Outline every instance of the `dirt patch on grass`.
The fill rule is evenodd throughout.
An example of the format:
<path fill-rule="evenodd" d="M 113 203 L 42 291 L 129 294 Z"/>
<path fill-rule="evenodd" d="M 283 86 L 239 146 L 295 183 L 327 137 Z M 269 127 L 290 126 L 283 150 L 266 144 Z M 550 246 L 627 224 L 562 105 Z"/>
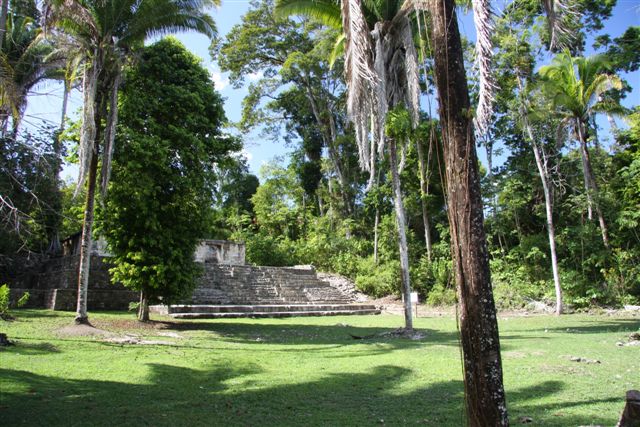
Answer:
<path fill-rule="evenodd" d="M 156 340 L 151 340 L 143 339 L 140 337 L 130 335 L 126 335 L 123 337 L 114 337 L 105 339 L 104 341 L 109 343 L 125 345 L 125 344 L 134 345 L 175 345 L 175 343 L 170 341 Z"/>
<path fill-rule="evenodd" d="M 100 319 L 93 322 L 96 326 L 96 327 L 107 330 L 115 330 L 119 331 L 126 330 L 131 330 L 150 331 L 171 329 L 175 327 L 175 324 L 171 322 L 155 321 L 142 322 L 135 319 Z"/>
<path fill-rule="evenodd" d="M 74 324 L 72 325 L 66 326 L 55 331 L 57 335 L 65 336 L 69 337 L 88 336 L 108 336 L 112 334 L 107 331 L 90 325 L 80 324 L 78 325 Z"/>

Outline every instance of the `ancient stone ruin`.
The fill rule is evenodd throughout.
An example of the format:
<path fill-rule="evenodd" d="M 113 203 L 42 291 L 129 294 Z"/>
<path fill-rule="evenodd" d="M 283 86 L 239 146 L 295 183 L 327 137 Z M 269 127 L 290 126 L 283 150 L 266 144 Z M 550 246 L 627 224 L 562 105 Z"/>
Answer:
<path fill-rule="evenodd" d="M 270 267 L 245 265 L 245 244 L 218 240 L 202 240 L 194 254 L 195 260 L 203 264 L 203 273 L 190 299 L 178 305 L 152 307 L 153 312 L 167 314 L 177 318 L 254 317 L 349 314 L 379 314 L 379 310 L 374 305 L 356 304 L 356 296 L 319 278 L 313 266 L 283 267 Z M 28 306 L 62 310 L 75 310 L 79 261 L 79 240 L 76 235 L 63 242 L 64 256 L 50 259 L 11 282 L 12 295 L 18 296 L 27 290 L 31 296 Z M 99 240 L 93 245 L 88 300 L 88 309 L 119 310 L 127 309 L 130 302 L 138 301 L 138 294 L 125 288 L 119 284 L 111 284 L 109 278 L 109 254 L 104 243 Z"/>

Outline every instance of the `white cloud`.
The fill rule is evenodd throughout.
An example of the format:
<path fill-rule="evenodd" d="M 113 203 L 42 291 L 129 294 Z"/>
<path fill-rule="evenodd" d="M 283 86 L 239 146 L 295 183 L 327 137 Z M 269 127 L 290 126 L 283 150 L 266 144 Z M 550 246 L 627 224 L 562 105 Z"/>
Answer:
<path fill-rule="evenodd" d="M 229 86 L 229 82 L 228 78 L 224 77 L 220 72 L 212 72 L 211 75 L 211 79 L 213 80 L 215 87 L 216 90 L 221 91 L 225 89 L 225 88 Z"/>
<path fill-rule="evenodd" d="M 259 71 L 255 73 L 251 73 L 247 76 L 250 81 L 256 81 L 261 79 L 264 75 L 262 71 Z"/>
<path fill-rule="evenodd" d="M 209 71 L 211 80 L 214 82 L 215 88 L 216 90 L 221 91 L 225 89 L 225 88 L 229 86 L 229 80 L 218 68 L 211 67 Z"/>
<path fill-rule="evenodd" d="M 242 149 L 240 153 L 248 162 L 251 162 L 253 158 L 253 154 L 247 150 L 246 149 Z"/>

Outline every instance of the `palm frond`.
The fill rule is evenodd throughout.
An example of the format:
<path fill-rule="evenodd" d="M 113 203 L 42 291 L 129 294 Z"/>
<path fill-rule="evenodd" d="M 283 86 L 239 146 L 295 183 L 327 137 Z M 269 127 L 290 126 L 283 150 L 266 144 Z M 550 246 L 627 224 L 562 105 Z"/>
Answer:
<path fill-rule="evenodd" d="M 364 170 L 369 170 L 369 160 L 370 156 L 369 149 L 368 126 L 369 117 L 374 107 L 372 96 L 379 92 L 379 86 L 382 80 L 373 72 L 374 68 L 371 36 L 361 8 L 359 0 L 342 0 L 341 9 L 342 7 L 343 29 L 345 36 L 345 77 L 348 92 L 347 99 L 347 113 L 355 127 L 357 144 L 359 148 L 360 165 Z"/>
<path fill-rule="evenodd" d="M 418 56 L 415 45 L 411 24 L 408 18 L 405 16 L 399 21 L 400 27 L 399 31 L 400 35 L 400 40 L 405 52 L 404 65 L 406 77 L 406 82 L 407 86 L 404 100 L 410 115 L 411 121 L 414 128 L 418 125 L 420 113 L 420 88 L 419 73 Z"/>
<path fill-rule="evenodd" d="M 490 0 L 474 0 L 472 3 L 474 20 L 477 37 L 475 53 L 476 53 L 476 66 L 479 72 L 479 97 L 475 120 L 476 128 L 480 135 L 485 135 L 488 131 L 493 113 L 493 103 L 496 86 L 494 80 L 492 71 L 493 45 L 491 39 L 494 28 Z"/>
<path fill-rule="evenodd" d="M 547 16 L 548 25 L 550 36 L 550 49 L 554 51 L 568 48 L 575 40 L 576 35 L 568 24 L 579 21 L 581 17 L 576 0 L 543 0 L 542 3 Z"/>
<path fill-rule="evenodd" d="M 315 19 L 327 26 L 341 31 L 343 22 L 340 11 L 340 5 L 339 1 L 333 0 L 277 0 L 275 6 L 275 13 L 277 17 L 288 17 L 294 15 L 300 15 Z"/>
<path fill-rule="evenodd" d="M 345 42 L 346 38 L 344 33 L 341 33 L 336 40 L 332 49 L 329 56 L 328 61 L 330 68 L 333 69 L 334 64 L 338 59 L 344 55 L 345 47 Z"/>
<path fill-rule="evenodd" d="M 599 74 L 592 78 L 591 82 L 584 90 L 584 97 L 588 104 L 592 106 L 599 102 L 599 99 L 602 94 L 610 90 L 615 89 L 620 90 L 623 86 L 622 80 L 618 76 L 606 74 Z"/>

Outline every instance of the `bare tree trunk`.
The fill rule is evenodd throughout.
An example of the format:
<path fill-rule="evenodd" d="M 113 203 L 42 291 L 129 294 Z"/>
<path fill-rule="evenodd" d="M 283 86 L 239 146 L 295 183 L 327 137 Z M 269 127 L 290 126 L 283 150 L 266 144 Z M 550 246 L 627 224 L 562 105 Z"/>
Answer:
<path fill-rule="evenodd" d="M 598 188 L 593 171 L 587 146 L 587 138 L 583 127 L 583 123 L 579 122 L 577 126 L 583 168 L 584 184 L 587 197 L 589 220 L 593 220 L 592 207 L 595 208 L 602 236 L 604 246 L 608 249 L 610 248 L 607 225 L 598 201 Z M 594 196 L 596 200 L 593 200 Z"/>
<path fill-rule="evenodd" d="M 69 96 L 71 88 L 69 83 L 65 77 L 64 84 L 62 106 L 61 117 L 59 131 L 61 134 L 65 128 L 65 123 L 67 115 L 68 101 Z"/>
<path fill-rule="evenodd" d="M 615 427 L 636 427 L 640 426 L 640 391 L 636 390 L 629 390 L 626 394 L 626 404 L 624 410 L 618 423 Z"/>
<path fill-rule="evenodd" d="M 77 306 L 75 321 L 76 324 L 89 324 L 87 306 L 91 256 L 92 236 L 92 227 L 94 219 L 94 208 L 97 176 L 98 160 L 99 130 L 97 130 L 94 145 L 94 153 L 90 165 L 89 174 L 87 180 L 87 192 L 85 202 L 83 225 L 81 241 L 80 263 L 78 283 Z"/>
<path fill-rule="evenodd" d="M 143 289 L 140 293 L 140 299 L 137 316 L 139 321 L 146 322 L 150 320 L 149 313 L 149 304 L 147 292 Z"/>
<path fill-rule="evenodd" d="M 339 156 L 336 152 L 334 145 L 337 137 L 332 112 L 328 112 L 329 118 L 329 123 L 328 125 L 323 121 L 321 113 L 311 89 L 310 84 L 306 83 L 306 88 L 307 96 L 319 130 L 320 130 L 324 143 L 327 148 L 329 155 L 331 161 L 337 174 L 341 189 L 341 196 L 347 215 L 350 216 L 352 212 L 352 204 L 349 195 L 349 184 L 344 172 L 340 163 Z"/>
<path fill-rule="evenodd" d="M 428 260 L 431 261 L 432 247 L 430 228 L 430 224 L 427 207 L 426 198 L 428 195 L 428 187 L 426 173 L 427 175 L 427 165 L 425 164 L 424 153 L 421 141 L 418 139 L 416 143 L 417 147 L 419 161 L 421 197 L 421 202 L 425 241 Z M 430 139 L 430 151 L 431 149 L 432 142 Z"/>
<path fill-rule="evenodd" d="M 375 265 L 378 265 L 378 252 L 379 234 L 379 230 L 380 212 L 378 207 L 377 206 L 375 212 L 374 233 L 374 261 Z"/>
<path fill-rule="evenodd" d="M 545 206 L 547 227 L 550 250 L 553 277 L 556 296 L 556 315 L 561 315 L 563 311 L 563 294 L 560 281 L 555 240 L 555 229 L 553 219 L 553 205 L 550 182 L 545 161 L 542 157 L 541 149 L 533 139 L 532 133 L 527 123 L 526 126 L 531 140 L 537 167 L 543 187 L 543 191 L 545 200 Z"/>
<path fill-rule="evenodd" d="M 102 119 L 105 106 L 102 101 L 104 98 L 97 92 L 95 100 L 96 112 L 95 110 L 94 121 L 96 129 L 93 146 L 93 152 L 89 168 L 87 180 L 87 191 L 85 203 L 81 244 L 80 262 L 78 282 L 77 308 L 75 322 L 78 324 L 89 324 L 87 307 L 88 297 L 88 289 L 90 270 L 92 239 L 92 228 L 94 220 L 95 195 L 97 186 L 97 180 L 98 162 L 102 132 Z"/>
<path fill-rule="evenodd" d="M 5 37 L 6 31 L 6 26 L 8 11 L 8 6 L 9 0 L 0 0 L 1 4 L 0 11 L 0 46 L 3 45 Z"/>
<path fill-rule="evenodd" d="M 505 426 L 509 425 L 504 389 L 497 319 L 491 284 L 488 250 L 483 225 L 483 211 L 480 190 L 480 182 L 468 90 L 454 0 L 432 0 L 429 4 L 432 11 L 432 36 L 435 64 L 434 71 L 439 100 L 439 113 L 443 129 L 447 187 L 448 211 L 451 234 L 451 248 L 460 306 L 460 331 L 463 354 L 465 397 L 468 424 L 472 426 Z"/>
<path fill-rule="evenodd" d="M 393 189 L 394 193 L 394 202 L 396 214 L 400 259 L 400 265 L 403 290 L 405 321 L 405 329 L 411 331 L 413 328 L 411 302 L 411 290 L 409 270 L 408 249 L 406 234 L 406 222 L 405 213 L 398 170 L 397 151 L 396 142 L 394 138 L 389 138 L 388 142 L 389 146 L 390 162 Z"/>
<path fill-rule="evenodd" d="M 69 83 L 65 78 L 64 83 L 61 118 L 58 130 L 54 136 L 54 144 L 53 144 L 56 160 L 56 181 L 59 181 L 59 173 L 61 169 L 62 142 L 61 140 L 65 125 L 70 87 Z M 51 234 L 50 243 L 47 252 L 51 254 L 57 254 L 61 252 L 61 246 L 59 232 L 59 227 L 60 223 L 57 223 Z M 59 193 L 60 193 L 60 190 L 55 190 Z"/>

